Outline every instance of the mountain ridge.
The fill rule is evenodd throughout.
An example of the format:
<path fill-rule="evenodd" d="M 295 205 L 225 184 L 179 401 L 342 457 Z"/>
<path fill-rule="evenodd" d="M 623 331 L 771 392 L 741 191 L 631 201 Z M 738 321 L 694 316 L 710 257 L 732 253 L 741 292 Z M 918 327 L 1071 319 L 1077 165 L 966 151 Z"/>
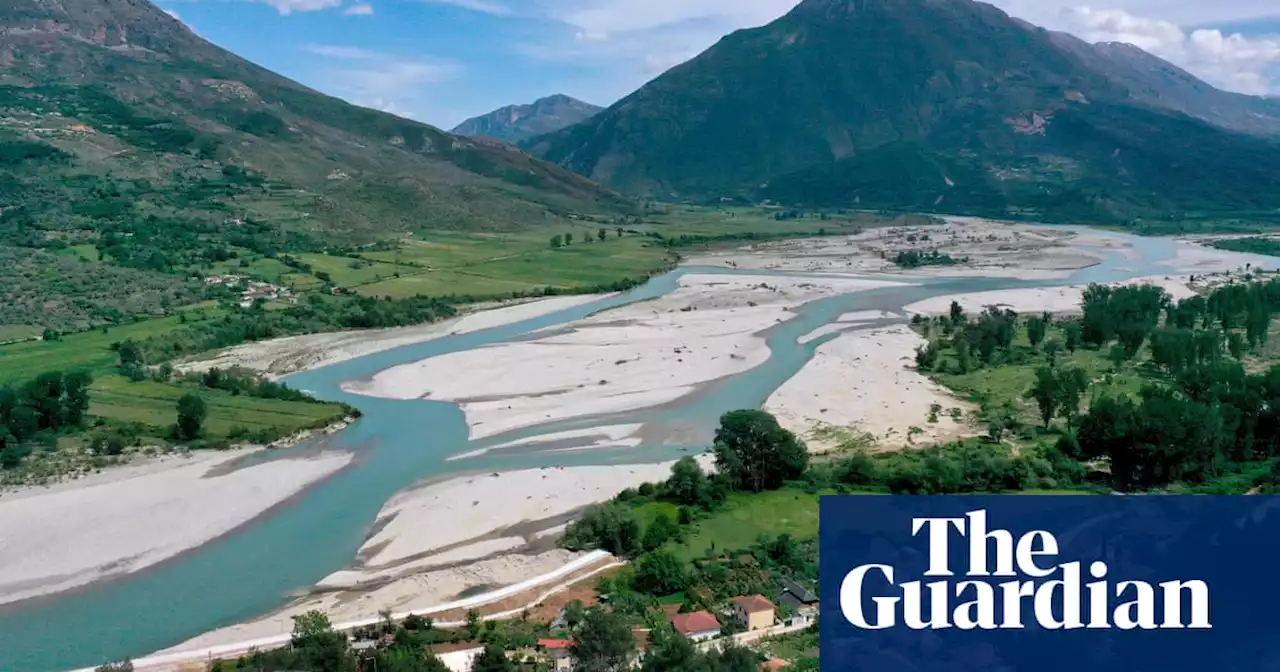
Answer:
<path fill-rule="evenodd" d="M 1272 207 L 1270 197 L 1258 197 L 1280 174 L 1272 142 L 1242 138 L 1198 120 L 1133 99 L 1132 86 L 1115 74 L 1087 66 L 1080 55 L 1059 45 L 1050 32 L 1013 18 L 993 6 L 964 0 L 806 0 L 767 26 L 734 32 L 686 63 L 676 66 L 586 122 L 527 142 L 530 152 L 631 194 L 683 199 L 768 198 L 789 203 L 968 210 L 983 202 L 982 214 L 1121 221 L 1206 207 L 1225 208 L 1235 201 Z M 908 198 L 892 184 L 863 181 L 876 167 L 860 164 L 866 154 L 881 161 L 891 156 L 907 165 L 931 165 L 938 160 L 968 175 L 970 182 L 954 187 L 955 177 L 918 185 Z M 1192 169 L 1166 151 L 1172 135 L 1197 138 L 1213 151 L 1191 148 Z M 1170 172 L 1189 181 L 1175 186 L 1161 178 L 1150 162 L 1170 162 Z M 1239 180 L 1217 195 L 1203 185 L 1220 183 L 1220 174 L 1234 174 Z"/>
<path fill-rule="evenodd" d="M 532 103 L 508 105 L 488 113 L 468 119 L 451 129 L 451 133 L 471 137 L 488 137 L 515 144 L 536 136 L 562 129 L 589 119 L 604 108 L 584 102 L 563 94 L 554 94 L 536 100 Z"/>

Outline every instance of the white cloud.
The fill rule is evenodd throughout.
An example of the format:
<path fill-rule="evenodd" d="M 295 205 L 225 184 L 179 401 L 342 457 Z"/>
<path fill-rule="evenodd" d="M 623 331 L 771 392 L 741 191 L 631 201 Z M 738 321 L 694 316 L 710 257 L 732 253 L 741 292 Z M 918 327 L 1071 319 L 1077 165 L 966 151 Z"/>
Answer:
<path fill-rule="evenodd" d="M 358 105 L 374 108 L 402 116 L 425 119 L 427 106 L 433 102 L 432 86 L 452 80 L 464 71 L 463 65 L 453 61 L 423 57 L 403 57 L 350 46 L 314 44 L 300 47 L 305 51 L 324 58 L 314 73 L 314 77 L 324 90 Z"/>
<path fill-rule="evenodd" d="M 489 0 L 421 0 L 429 4 L 436 4 L 447 5 L 482 13 L 498 16 L 507 16 L 513 13 L 511 9 L 505 5 Z"/>
<path fill-rule="evenodd" d="M 339 6 L 343 0 L 259 0 L 272 6 L 282 15 L 289 15 L 295 12 L 307 12 L 316 11 L 333 8 Z"/>
<path fill-rule="evenodd" d="M 366 16 L 374 14 L 374 9 L 371 4 L 363 2 L 358 2 L 345 9 L 342 13 L 349 16 Z"/>
<path fill-rule="evenodd" d="M 1070 31 L 1091 42 L 1112 41 L 1133 44 L 1184 68 L 1220 88 L 1257 95 L 1280 93 L 1280 79 L 1274 69 L 1280 64 L 1280 37 L 1248 37 L 1238 34 L 1225 35 L 1217 29 L 1198 29 L 1189 33 L 1181 27 L 1169 21 L 1140 17 L 1121 10 L 1095 10 L 1088 8 L 1075 8 L 1065 12 Z"/>
<path fill-rule="evenodd" d="M 381 57 L 378 53 L 356 47 L 337 45 L 304 45 L 302 49 L 310 53 L 331 58 L 350 60 L 368 60 Z"/>

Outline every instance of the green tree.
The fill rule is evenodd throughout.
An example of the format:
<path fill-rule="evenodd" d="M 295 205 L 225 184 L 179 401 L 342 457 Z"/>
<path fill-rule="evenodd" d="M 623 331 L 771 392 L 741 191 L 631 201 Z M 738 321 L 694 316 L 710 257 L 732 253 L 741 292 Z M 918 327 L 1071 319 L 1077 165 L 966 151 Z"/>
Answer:
<path fill-rule="evenodd" d="M 119 366 L 124 367 L 136 366 L 144 364 L 141 349 L 137 343 L 130 339 L 119 344 L 118 351 Z"/>
<path fill-rule="evenodd" d="M 573 238 L 573 233 L 565 233 L 564 236 L 564 244 L 567 246 L 572 244 Z"/>
<path fill-rule="evenodd" d="M 45 328 L 42 333 L 41 339 L 47 342 L 51 342 L 60 340 L 60 336 L 59 332 L 51 328 Z"/>
<path fill-rule="evenodd" d="M 476 609 L 472 608 L 467 611 L 466 618 L 466 627 L 467 635 L 470 640 L 474 640 L 478 639 L 482 625 L 481 615 Z"/>
<path fill-rule="evenodd" d="M 481 653 L 472 661 L 471 672 L 516 672 L 517 668 L 515 664 L 507 658 L 505 650 L 500 646 L 491 643 L 486 645 Z"/>
<path fill-rule="evenodd" d="M 605 228 L 600 228 L 597 232 L 597 236 L 598 240 L 602 242 L 606 240 L 607 236 L 607 232 Z"/>
<path fill-rule="evenodd" d="M 669 623 L 661 622 L 650 631 L 649 643 L 640 672 L 693 672 L 703 669 L 705 662 L 690 640 L 678 633 Z"/>
<path fill-rule="evenodd" d="M 1063 327 L 1065 343 L 1065 347 L 1069 352 L 1074 353 L 1079 347 L 1082 341 L 1082 327 L 1080 323 L 1076 322 L 1068 322 Z"/>
<path fill-rule="evenodd" d="M 89 407 L 89 387 L 92 382 L 91 376 L 83 372 L 73 372 L 64 378 L 64 392 L 63 417 L 66 424 L 73 426 L 80 426 Z"/>
<path fill-rule="evenodd" d="M 616 230 L 616 234 L 618 238 L 622 238 L 624 235 L 624 231 L 622 227 L 618 227 Z"/>
<path fill-rule="evenodd" d="M 574 665 L 575 672 L 619 672 L 630 669 L 631 660 L 635 651 L 635 640 L 629 625 L 620 614 L 597 608 L 587 611 L 582 623 L 574 632 L 574 640 L 569 649 Z"/>
<path fill-rule="evenodd" d="M 779 489 L 785 481 L 796 479 L 804 473 L 808 466 L 808 453 L 806 447 L 791 432 L 780 427 L 773 415 L 757 410 L 738 410 L 724 414 L 715 435 L 714 449 L 717 468 L 739 489 L 754 492 Z"/>
<path fill-rule="evenodd" d="M 374 659 L 376 672 L 448 672 L 449 668 L 436 656 L 429 654 L 425 654 L 419 649 L 396 645 L 376 652 Z"/>
<path fill-rule="evenodd" d="M 1029 342 L 1032 348 L 1036 349 L 1045 337 L 1047 329 L 1047 323 L 1042 317 L 1032 317 L 1027 320 L 1027 333 Z"/>
<path fill-rule="evenodd" d="M 293 617 L 294 625 L 291 641 L 300 668 L 314 672 L 354 672 L 356 665 L 349 649 L 347 635 L 334 631 L 327 616 L 319 611 L 311 611 Z"/>
<path fill-rule="evenodd" d="M 1058 410 L 1066 422 L 1069 431 L 1072 427 L 1073 423 L 1079 412 L 1080 403 L 1089 386 L 1089 378 L 1082 369 L 1075 367 L 1067 367 L 1057 371 L 1055 375 L 1057 383 Z"/>
<path fill-rule="evenodd" d="M 658 548 L 671 539 L 678 537 L 680 530 L 677 524 L 664 512 L 660 512 L 646 528 L 642 541 L 642 547 L 649 552 Z"/>
<path fill-rule="evenodd" d="M 1058 407 L 1060 402 L 1058 381 L 1052 368 L 1047 367 L 1037 368 L 1035 381 L 1026 396 L 1035 400 L 1045 427 L 1048 427 Z"/>
<path fill-rule="evenodd" d="M 957 301 L 953 300 L 950 305 L 949 314 L 950 320 L 953 325 L 959 325 L 965 321 L 965 316 L 963 308 Z"/>
<path fill-rule="evenodd" d="M 575 599 L 567 604 L 564 609 L 564 619 L 567 626 L 571 628 L 576 628 L 582 621 L 585 615 L 585 606 L 581 600 Z"/>
<path fill-rule="evenodd" d="M 683 590 L 689 578 L 684 563 L 672 553 L 659 550 L 643 555 L 635 564 L 634 589 L 638 592 L 656 596 L 665 596 Z"/>
<path fill-rule="evenodd" d="M 207 415 L 207 408 L 202 398 L 198 394 L 189 393 L 180 398 L 177 404 L 178 418 L 176 428 L 177 439 L 186 440 L 194 440 L 201 435 L 204 421 Z"/>
<path fill-rule="evenodd" d="M 630 556 L 641 548 L 641 529 L 639 521 L 631 508 L 615 503 L 607 503 L 588 508 L 581 518 L 569 525 L 561 542 L 564 547 L 570 550 L 582 550 L 599 548 L 620 556 Z"/>
<path fill-rule="evenodd" d="M 558 234 L 551 237 L 550 242 L 550 248 L 558 248 L 562 246 L 563 242 L 562 236 Z"/>
<path fill-rule="evenodd" d="M 666 496 L 680 504 L 691 506 L 708 504 L 710 498 L 709 483 L 701 468 L 693 457 L 686 456 L 677 461 L 673 466 L 671 475 L 666 482 L 664 488 Z"/>

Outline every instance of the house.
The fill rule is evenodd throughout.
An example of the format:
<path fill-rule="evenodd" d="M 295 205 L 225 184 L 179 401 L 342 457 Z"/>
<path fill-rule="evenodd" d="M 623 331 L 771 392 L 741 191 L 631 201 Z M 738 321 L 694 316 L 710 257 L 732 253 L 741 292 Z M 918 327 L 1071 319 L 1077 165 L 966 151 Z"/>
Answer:
<path fill-rule="evenodd" d="M 738 597 L 733 600 L 734 608 L 734 615 L 739 622 L 743 624 L 747 631 L 755 630 L 772 626 L 775 621 L 775 605 L 765 597 L 759 594 L 747 596 Z"/>
<path fill-rule="evenodd" d="M 539 639 L 536 646 L 545 653 L 552 663 L 552 671 L 557 672 L 571 672 L 573 668 L 569 647 L 573 644 L 572 640 L 558 639 Z"/>
<path fill-rule="evenodd" d="M 792 609 L 797 615 L 801 622 L 808 622 L 817 616 L 819 605 L 818 597 L 802 585 L 792 580 L 787 580 L 782 583 L 780 600 L 782 605 Z"/>
<path fill-rule="evenodd" d="M 698 611 L 689 613 L 677 614 L 668 619 L 677 632 L 694 641 L 704 641 L 720 635 L 721 624 L 712 614 L 706 611 Z"/>

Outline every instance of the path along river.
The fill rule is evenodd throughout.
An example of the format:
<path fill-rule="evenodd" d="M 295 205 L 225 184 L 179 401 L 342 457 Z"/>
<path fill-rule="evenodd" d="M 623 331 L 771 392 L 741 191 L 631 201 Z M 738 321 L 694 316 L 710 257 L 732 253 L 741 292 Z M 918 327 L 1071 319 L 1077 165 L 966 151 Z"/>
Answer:
<path fill-rule="evenodd" d="M 1126 257 L 1108 251 L 1104 262 L 1059 281 L 1035 282 L 986 278 L 911 279 L 920 284 L 848 294 L 815 301 L 799 309 L 798 316 L 767 331 L 771 356 L 763 365 L 707 385 L 696 393 L 663 407 L 602 418 L 553 423 L 470 443 L 463 414 L 454 404 L 421 400 L 400 401 L 353 395 L 339 389 L 342 382 L 366 378 L 386 368 L 438 355 L 519 339 L 532 331 L 567 323 L 595 312 L 673 292 L 685 272 L 746 274 L 740 270 L 681 268 L 661 276 L 634 290 L 545 316 L 482 331 L 423 342 L 292 375 L 286 382 L 324 399 L 345 401 L 363 409 L 363 419 L 326 441 L 357 452 L 357 463 L 231 534 L 134 575 L 39 600 L 19 603 L 0 612 L 0 671 L 39 672 L 100 664 L 104 661 L 148 654 L 212 629 L 267 613 L 334 571 L 351 563 L 382 505 L 397 492 L 421 480 L 464 469 L 490 471 L 548 465 L 655 462 L 675 458 L 690 446 L 641 446 L 633 449 L 555 454 L 497 450 L 464 462 L 445 462 L 448 457 L 496 443 L 578 427 L 620 422 L 676 423 L 709 433 L 719 415 L 727 410 L 760 407 L 774 390 L 802 368 L 816 348 L 834 335 L 799 344 L 797 339 L 848 312 L 866 310 L 896 311 L 913 302 L 936 295 L 1003 288 L 1104 282 L 1176 272 L 1166 263 L 1174 258 L 1178 242 L 1093 231 L 1096 236 L 1124 239 L 1135 253 Z M 1273 267 L 1279 259 L 1240 256 L 1240 262 Z M 760 275 L 804 275 L 768 272 Z"/>

